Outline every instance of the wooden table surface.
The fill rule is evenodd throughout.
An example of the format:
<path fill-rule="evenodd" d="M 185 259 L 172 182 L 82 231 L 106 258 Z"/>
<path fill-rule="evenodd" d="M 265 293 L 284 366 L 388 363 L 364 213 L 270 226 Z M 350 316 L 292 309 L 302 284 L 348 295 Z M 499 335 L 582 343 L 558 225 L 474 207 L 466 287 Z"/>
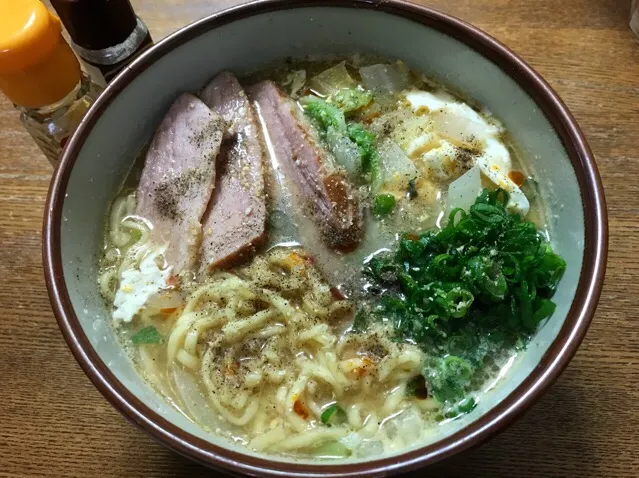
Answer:
<path fill-rule="evenodd" d="M 627 28 L 631 0 L 433 0 L 426 3 L 477 25 L 516 51 L 549 81 L 569 106 L 582 127 L 595 154 L 606 191 L 610 221 L 610 250 L 606 283 L 594 322 L 578 354 L 560 379 L 527 415 L 491 442 L 432 469 L 433 476 L 516 477 L 639 477 L 639 224 L 639 42 Z M 52 314 L 43 279 L 41 257 L 41 221 L 51 168 L 19 123 L 17 113 L 0 94 L 0 278 L 0 420 L 0 476 L 110 477 L 215 475 L 162 446 L 128 423 L 94 388 L 67 349 Z M 132 0 L 137 12 L 148 24 L 156 40 L 191 21 L 238 2 L 231 0 Z"/>

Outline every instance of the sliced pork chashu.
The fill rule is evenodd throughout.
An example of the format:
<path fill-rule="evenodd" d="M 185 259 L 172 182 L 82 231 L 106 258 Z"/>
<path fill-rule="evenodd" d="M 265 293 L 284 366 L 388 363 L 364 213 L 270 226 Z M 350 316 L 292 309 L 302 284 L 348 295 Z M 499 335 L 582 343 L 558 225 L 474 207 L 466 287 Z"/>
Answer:
<path fill-rule="evenodd" d="M 210 200 L 215 180 L 216 158 L 219 152 L 225 127 L 224 119 L 209 109 L 201 100 L 190 94 L 182 94 L 173 103 L 157 129 L 146 155 L 145 164 L 137 190 L 137 214 L 149 220 L 153 225 L 151 240 L 161 246 L 166 245 L 165 259 L 175 274 L 195 266 L 202 237 L 202 226 L 200 222 Z"/>
<path fill-rule="evenodd" d="M 228 127 L 229 139 L 225 139 L 217 162 L 217 178 L 211 200 L 203 220 L 202 264 L 210 269 L 230 266 L 246 257 L 256 245 L 264 239 L 266 218 L 263 154 L 254 111 L 244 91 L 235 76 L 227 72 L 218 74 L 205 88 L 200 96 L 209 108 L 224 119 Z"/>
<path fill-rule="evenodd" d="M 343 169 L 336 167 L 334 159 L 319 143 L 318 137 L 295 103 L 283 95 L 272 81 L 264 81 L 250 88 L 251 98 L 256 102 L 275 156 L 284 173 L 297 191 L 297 195 L 305 214 L 311 217 L 318 228 L 325 243 L 334 249 L 347 252 L 355 249 L 361 241 L 363 230 L 362 214 L 356 194 Z"/>

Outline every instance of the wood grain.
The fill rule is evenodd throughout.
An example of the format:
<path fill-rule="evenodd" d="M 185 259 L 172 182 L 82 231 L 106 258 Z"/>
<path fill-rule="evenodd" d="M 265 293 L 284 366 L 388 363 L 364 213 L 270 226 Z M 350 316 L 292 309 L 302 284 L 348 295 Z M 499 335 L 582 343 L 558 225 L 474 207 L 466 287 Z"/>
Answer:
<path fill-rule="evenodd" d="M 563 98 L 583 128 L 595 154 L 606 190 L 610 217 L 610 253 L 606 283 L 595 320 L 576 358 L 546 396 L 522 419 L 490 443 L 429 470 L 434 476 L 513 477 L 639 477 L 639 330 L 639 224 L 639 42 L 628 29 L 630 0 L 433 0 L 426 3 L 479 26 L 515 50 L 550 82 Z M 14 109 L 3 96 L 0 100 L 0 273 L 4 285 L 0 289 L 0 476 L 103 477 L 215 476 L 206 470 L 163 447 L 132 426 L 101 397 L 74 361 L 58 330 L 50 308 L 43 279 L 40 250 L 43 205 L 51 173 L 50 166 L 21 127 Z M 238 2 L 231 0 L 132 0 L 140 16 L 148 23 L 155 40 L 202 16 Z"/>

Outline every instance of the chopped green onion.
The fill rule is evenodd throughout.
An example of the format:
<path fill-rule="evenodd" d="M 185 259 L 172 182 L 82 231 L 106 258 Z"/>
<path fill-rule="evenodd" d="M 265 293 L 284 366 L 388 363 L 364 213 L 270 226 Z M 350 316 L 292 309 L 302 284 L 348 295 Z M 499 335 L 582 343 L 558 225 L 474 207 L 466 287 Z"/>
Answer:
<path fill-rule="evenodd" d="M 465 414 L 472 412 L 476 408 L 477 404 L 474 398 L 470 397 L 461 401 L 452 407 L 444 413 L 444 417 L 448 419 L 456 419 L 460 417 Z"/>
<path fill-rule="evenodd" d="M 395 197 L 391 194 L 386 193 L 377 195 L 374 199 L 373 208 L 373 213 L 378 216 L 388 215 L 393 209 L 395 207 L 396 201 Z"/>
<path fill-rule="evenodd" d="M 446 226 L 437 231 L 400 235 L 394 253 L 379 254 L 366 263 L 364 271 L 385 293 L 370 304 L 369 320 L 379 320 L 393 326 L 398 340 L 408 340 L 420 346 L 429 357 L 422 372 L 434 397 L 445 409 L 466 414 L 471 407 L 470 402 L 461 402 L 486 379 L 485 361 L 497 358 L 505 351 L 523 347 L 541 322 L 552 316 L 556 308 L 552 297 L 567 266 L 565 261 L 556 253 L 534 224 L 507 210 L 508 194 L 501 190 L 494 191 L 484 190 L 466 212 L 459 208 L 451 210 Z"/>
<path fill-rule="evenodd" d="M 469 413 L 476 408 L 477 404 L 474 398 L 470 397 L 461 402 L 458 406 L 458 410 L 462 413 L 464 414 Z"/>
<path fill-rule="evenodd" d="M 320 421 L 324 424 L 329 426 L 342 422 L 346 420 L 346 414 L 344 410 L 340 406 L 336 404 L 332 404 L 323 411 L 320 417 Z"/>
<path fill-rule="evenodd" d="M 468 290 L 457 287 L 447 293 L 446 298 L 450 316 L 454 318 L 460 318 L 466 315 L 474 300 L 474 296 Z"/>
<path fill-rule="evenodd" d="M 471 363 L 467 360 L 461 357 L 453 355 L 449 355 L 444 358 L 439 360 L 439 362 L 431 372 L 428 377 L 435 397 L 439 402 L 454 401 L 463 398 L 466 389 L 475 370 Z"/>
<path fill-rule="evenodd" d="M 556 308 L 556 304 L 549 299 L 541 298 L 536 298 L 536 304 L 535 311 L 533 315 L 533 320 L 536 326 L 543 320 L 550 317 L 554 312 Z"/>

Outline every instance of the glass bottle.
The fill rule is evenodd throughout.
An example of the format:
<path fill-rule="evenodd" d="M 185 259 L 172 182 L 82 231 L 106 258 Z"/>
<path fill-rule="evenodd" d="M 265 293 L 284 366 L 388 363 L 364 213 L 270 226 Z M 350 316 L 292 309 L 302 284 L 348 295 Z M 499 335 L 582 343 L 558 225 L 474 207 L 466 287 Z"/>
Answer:
<path fill-rule="evenodd" d="M 95 82 L 104 86 L 110 81 L 128 64 L 153 43 L 147 27 L 135 13 L 129 0 L 50 0 L 72 40 L 72 46 Z"/>
<path fill-rule="evenodd" d="M 55 168 L 57 166 L 63 150 L 70 136 L 75 130 L 86 113 L 99 94 L 98 88 L 91 81 L 87 75 L 82 74 L 81 79 L 71 92 L 58 102 L 40 107 L 32 108 L 15 105 L 17 109 L 21 112 L 20 119 L 25 128 L 30 134 L 38 146 Z"/>
<path fill-rule="evenodd" d="M 77 59 L 61 34 L 62 28 L 59 19 L 50 13 L 39 0 L 0 0 L 0 89 L 21 113 L 21 121 L 52 165 L 57 166 L 61 152 L 69 137 L 77 127 L 99 93 L 100 88 L 93 84 L 82 71 Z"/>

